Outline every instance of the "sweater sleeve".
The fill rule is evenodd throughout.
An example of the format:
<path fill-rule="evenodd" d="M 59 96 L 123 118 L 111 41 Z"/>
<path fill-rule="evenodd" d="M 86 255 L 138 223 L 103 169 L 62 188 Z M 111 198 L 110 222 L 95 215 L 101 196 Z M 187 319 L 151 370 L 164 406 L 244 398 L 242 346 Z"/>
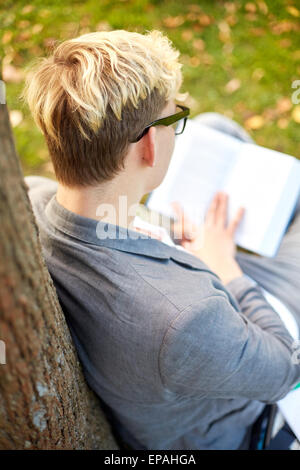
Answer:
<path fill-rule="evenodd" d="M 293 339 L 289 334 L 277 313 L 265 300 L 259 287 L 247 277 L 241 276 L 228 286 L 242 307 L 238 310 L 233 307 L 225 293 L 204 298 L 199 305 L 192 305 L 178 314 L 166 332 L 160 352 L 160 369 L 162 379 L 166 387 L 181 396 L 231 399 L 238 398 L 246 398 L 269 403 L 275 402 L 282 398 L 300 381 L 300 364 L 294 364 L 292 360 L 293 348 L 292 350 Z"/>
<path fill-rule="evenodd" d="M 285 326 L 278 314 L 266 299 L 260 287 L 256 281 L 244 274 L 241 276 L 234 279 L 225 285 L 226 289 L 234 296 L 239 306 L 241 311 L 248 319 L 257 324 L 263 329 L 268 331 L 275 336 L 278 334 L 281 341 L 285 341 L 286 345 L 290 347 L 291 338 L 287 331 L 284 334 L 283 327 L 285 328 Z"/>

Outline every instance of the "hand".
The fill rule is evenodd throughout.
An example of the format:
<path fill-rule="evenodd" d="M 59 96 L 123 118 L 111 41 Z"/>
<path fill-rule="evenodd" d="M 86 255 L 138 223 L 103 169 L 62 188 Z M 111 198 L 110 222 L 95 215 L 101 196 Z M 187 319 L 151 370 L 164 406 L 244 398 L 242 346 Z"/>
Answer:
<path fill-rule="evenodd" d="M 214 197 L 206 214 L 204 223 L 199 229 L 195 230 L 195 225 L 184 215 L 181 207 L 177 203 L 173 204 L 173 208 L 178 218 L 177 224 L 174 224 L 174 228 L 177 232 L 181 223 L 183 235 L 181 243 L 185 249 L 202 260 L 213 271 L 218 275 L 224 284 L 228 283 L 234 278 L 242 276 L 243 273 L 235 259 L 236 247 L 234 240 L 234 236 L 237 228 L 244 214 L 244 208 L 240 208 L 231 222 L 227 225 L 228 194 L 222 192 L 217 192 Z"/>

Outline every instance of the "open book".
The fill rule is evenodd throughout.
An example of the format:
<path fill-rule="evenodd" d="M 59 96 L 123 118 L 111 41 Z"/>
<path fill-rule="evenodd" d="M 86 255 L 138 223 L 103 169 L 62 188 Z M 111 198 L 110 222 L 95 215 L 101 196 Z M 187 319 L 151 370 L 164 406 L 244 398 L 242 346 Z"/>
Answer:
<path fill-rule="evenodd" d="M 283 399 L 277 402 L 279 409 L 289 426 L 296 436 L 300 443 L 300 382 L 297 387 L 286 395 Z"/>
<path fill-rule="evenodd" d="M 287 394 L 284 398 L 277 402 L 278 407 L 282 415 L 296 436 L 300 443 L 300 382 L 296 387 Z M 278 299 L 262 288 L 262 291 L 266 299 L 278 313 L 290 334 L 294 338 L 295 354 L 295 359 L 297 362 L 299 355 L 299 350 L 300 342 L 299 329 L 297 323 L 292 315 L 285 306 L 278 306 Z"/>
<path fill-rule="evenodd" d="M 264 256 L 273 257 L 276 253 L 283 235 L 292 216 L 300 191 L 300 162 L 294 157 L 253 144 L 243 142 L 231 136 L 201 124 L 196 118 L 187 121 L 185 132 L 176 138 L 174 151 L 168 171 L 161 185 L 151 193 L 146 203 L 149 209 L 170 217 L 174 216 L 170 203 L 176 200 L 195 222 L 201 225 L 214 194 L 219 190 L 223 190 L 229 195 L 228 220 L 232 219 L 241 205 L 246 209 L 242 219 L 236 231 L 235 239 L 236 245 Z"/>

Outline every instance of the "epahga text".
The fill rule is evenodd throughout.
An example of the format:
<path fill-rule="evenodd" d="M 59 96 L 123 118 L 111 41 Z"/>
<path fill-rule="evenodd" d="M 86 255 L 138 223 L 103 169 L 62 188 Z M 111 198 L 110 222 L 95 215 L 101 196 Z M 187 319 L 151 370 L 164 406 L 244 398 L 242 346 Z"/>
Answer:
<path fill-rule="evenodd" d="M 147 456 L 143 455 L 141 457 L 135 456 L 120 456 L 112 454 L 104 458 L 104 464 L 112 465 L 126 465 L 130 466 L 134 468 L 139 463 L 145 463 L 157 465 L 158 464 L 188 464 L 197 464 L 193 455 L 181 454 L 148 454 Z"/>

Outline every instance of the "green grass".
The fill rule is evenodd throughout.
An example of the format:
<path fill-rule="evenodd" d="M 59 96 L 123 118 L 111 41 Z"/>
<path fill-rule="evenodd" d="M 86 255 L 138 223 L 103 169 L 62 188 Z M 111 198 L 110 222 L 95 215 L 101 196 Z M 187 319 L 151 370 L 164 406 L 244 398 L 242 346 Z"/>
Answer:
<path fill-rule="evenodd" d="M 34 0 L 29 3 L 22 0 L 16 2 L 4 0 L 0 3 L 0 54 L 6 64 L 10 62 L 17 69 L 24 70 L 35 57 L 48 54 L 54 39 L 59 41 L 101 28 L 124 29 L 141 32 L 153 29 L 159 29 L 166 33 L 182 54 L 184 80 L 183 91 L 189 91 L 192 116 L 200 112 L 213 111 L 223 113 L 246 127 L 258 144 L 300 157 L 300 142 L 299 123 L 293 118 L 296 105 L 290 102 L 290 109 L 281 109 L 280 102 L 283 98 L 291 99 L 293 81 L 300 78 L 300 14 L 296 1 L 260 0 L 249 2 L 243 0 L 227 2 L 210 0 L 181 2 L 170 0 L 136 0 L 118 1 L 112 0 L 64 1 Z M 17 147 L 25 173 L 49 174 L 48 154 L 43 138 L 33 123 L 28 110 L 18 99 L 24 82 L 14 83 L 7 81 L 7 101 L 10 110 L 22 110 L 24 120 L 14 128 Z M 240 80 L 240 87 L 231 93 L 226 90 L 226 84 L 233 79 Z M 263 119 L 257 129 L 251 128 L 249 117 L 260 115 Z M 204 41 L 204 50 L 199 50 L 199 40 Z"/>

